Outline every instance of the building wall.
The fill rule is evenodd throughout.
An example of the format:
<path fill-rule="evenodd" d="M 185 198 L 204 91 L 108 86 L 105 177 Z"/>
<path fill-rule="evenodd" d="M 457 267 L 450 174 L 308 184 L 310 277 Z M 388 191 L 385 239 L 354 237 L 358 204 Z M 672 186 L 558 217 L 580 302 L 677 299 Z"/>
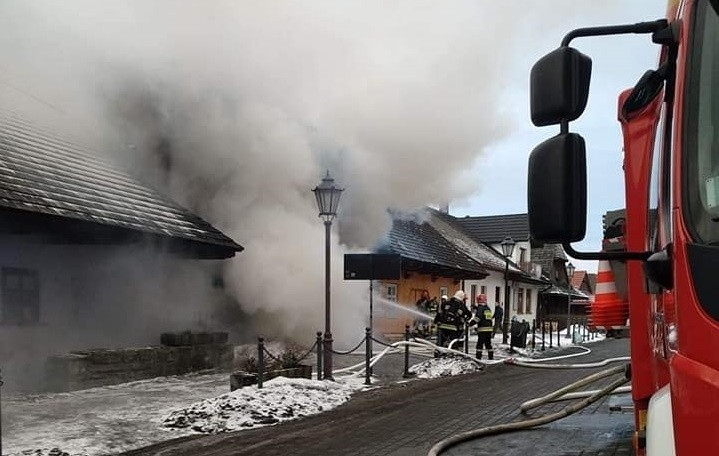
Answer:
<path fill-rule="evenodd" d="M 448 296 L 452 296 L 461 287 L 461 283 L 453 279 L 420 274 L 411 273 L 408 278 L 404 278 L 398 281 L 386 281 L 380 282 L 377 292 L 384 299 L 395 299 L 391 294 L 390 288 L 397 287 L 396 302 L 400 305 L 411 309 L 415 309 L 416 302 L 420 297 L 422 290 L 428 290 L 431 299 L 435 297 L 439 300 L 442 288 L 446 288 Z M 385 335 L 396 334 L 403 334 L 405 325 L 412 325 L 416 316 L 411 313 L 389 305 L 384 305 L 379 302 L 374 308 L 375 331 Z"/>
<path fill-rule="evenodd" d="M 10 302 L 8 282 L 0 280 L 0 364 L 7 387 L 18 389 L 33 389 L 43 383 L 44 363 L 48 356 L 63 354 L 73 350 L 95 348 L 116 348 L 159 344 L 161 332 L 204 329 L 203 324 L 210 325 L 207 329 L 224 330 L 212 324 L 212 303 L 218 291 L 213 289 L 206 262 L 176 259 L 157 252 L 128 247 L 46 245 L 29 243 L 12 237 L 2 237 L 0 244 L 0 279 L 8 277 L 8 269 L 30 271 L 37 274 L 39 315 L 22 321 L 7 319 Z"/>
<path fill-rule="evenodd" d="M 449 278 L 434 278 L 428 275 L 413 274 L 408 278 L 397 281 L 384 281 L 379 284 L 377 292 L 382 298 L 393 298 L 391 287 L 396 287 L 397 293 L 396 298 L 397 304 L 414 309 L 423 289 L 427 289 L 431 297 L 441 297 L 440 288 L 445 287 L 450 298 L 463 284 Z M 529 322 L 536 318 L 540 286 L 518 282 L 510 281 L 510 298 L 509 315 L 511 319 L 515 315 L 519 321 L 525 320 Z M 405 325 L 412 325 L 416 315 L 382 304 L 380 300 L 374 307 L 374 322 L 375 330 L 382 334 L 403 334 Z M 496 305 L 496 291 L 499 287 L 499 302 L 504 302 L 504 272 L 490 271 L 490 274 L 483 280 L 465 280 L 463 289 L 469 298 L 467 303 L 471 302 L 472 291 L 476 290 L 476 294 L 481 292 L 483 286 L 485 287 L 488 303 L 493 310 Z M 526 302 L 527 290 L 530 290 L 531 300 L 529 310 Z M 521 290 L 523 306 L 519 309 L 520 291 Z"/>
<path fill-rule="evenodd" d="M 522 261 L 527 262 L 531 262 L 531 249 L 529 241 L 515 241 L 515 247 L 512 255 L 510 258 L 512 261 L 518 264 Z M 497 243 L 489 245 L 494 249 L 502 255 L 502 250 L 501 243 Z M 525 258 L 521 260 L 521 252 L 523 248 L 525 251 Z"/>
<path fill-rule="evenodd" d="M 539 291 L 542 287 L 536 285 L 513 281 L 509 280 L 510 294 L 510 301 L 509 306 L 504 306 L 506 312 L 508 308 L 510 320 L 515 315 L 519 321 L 525 320 L 529 322 L 536 318 L 538 298 Z M 481 292 L 483 286 L 486 287 L 487 302 L 493 310 L 498 302 L 504 303 L 505 299 L 505 293 L 504 289 L 505 283 L 503 272 L 495 271 L 490 271 L 490 274 L 484 279 L 476 281 L 465 281 L 465 288 L 466 293 L 471 294 L 474 286 L 476 290 L 476 294 Z M 529 304 L 527 301 L 527 295 L 529 289 L 530 299 Z M 499 289 L 499 299 L 497 299 L 497 289 Z"/>

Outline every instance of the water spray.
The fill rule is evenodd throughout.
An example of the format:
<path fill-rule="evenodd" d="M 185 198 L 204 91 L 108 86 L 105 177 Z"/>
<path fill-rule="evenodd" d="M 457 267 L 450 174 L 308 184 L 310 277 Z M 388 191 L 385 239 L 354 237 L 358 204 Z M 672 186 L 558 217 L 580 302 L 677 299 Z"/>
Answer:
<path fill-rule="evenodd" d="M 434 320 L 434 317 L 430 315 L 413 308 L 399 304 L 399 303 L 389 300 L 385 298 L 377 297 L 377 301 L 386 306 L 394 308 L 414 315 L 420 318 L 431 321 Z"/>

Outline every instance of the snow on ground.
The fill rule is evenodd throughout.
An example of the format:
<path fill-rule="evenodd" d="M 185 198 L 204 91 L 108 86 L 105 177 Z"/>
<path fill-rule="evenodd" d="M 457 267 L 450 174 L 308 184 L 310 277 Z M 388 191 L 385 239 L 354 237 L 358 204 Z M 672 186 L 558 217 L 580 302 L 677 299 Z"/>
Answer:
<path fill-rule="evenodd" d="M 372 388 L 363 385 L 363 376 L 336 376 L 337 383 L 278 378 L 265 383 L 265 388 L 247 387 L 228 394 L 229 373 L 214 374 L 193 374 L 152 379 L 67 393 L 3 395 L 3 448 L 6 456 L 90 456 L 121 452 L 189 434 L 221 432 L 225 430 L 252 428 L 322 412 L 345 402 L 355 390 Z M 409 369 L 421 379 L 476 372 L 479 368 L 475 364 L 460 357 L 443 357 L 418 364 Z M 535 357 L 541 354 L 548 355 L 560 349 L 554 348 L 541 352 L 539 342 L 536 349 L 514 349 L 517 353 L 510 355 L 506 346 L 501 346 L 501 333 L 494 337 L 495 359 L 520 356 Z M 561 338 L 561 350 L 571 346 L 571 339 Z M 470 338 L 470 354 L 474 354 L 476 338 L 473 334 Z M 604 340 L 603 336 L 584 343 Z"/>
<path fill-rule="evenodd" d="M 229 390 L 229 374 L 218 374 L 192 374 L 180 376 L 159 378 L 66 393 L 22 395 L 3 395 L 3 449 L 7 455 L 16 456 L 27 454 L 46 456 L 57 456 L 50 451 L 56 447 L 73 456 L 117 453 L 179 436 L 179 434 L 162 428 L 162 421 L 171 411 L 179 406 L 188 405 L 207 397 L 213 397 Z"/>
<path fill-rule="evenodd" d="M 3 398 L 3 448 L 5 456 L 90 456 L 121 452 L 178 437 L 198 433 L 212 433 L 263 426 L 328 410 L 348 400 L 352 392 L 364 387 L 358 378 L 337 377 L 337 383 L 302 379 L 277 378 L 264 383 L 264 388 L 246 387 L 229 393 L 229 373 L 216 374 L 197 374 L 152 379 L 67 393 L 7 396 Z"/>
<path fill-rule="evenodd" d="M 263 388 L 247 387 L 213 398 L 204 400 L 190 406 L 174 411 L 164 420 L 163 425 L 168 428 L 190 429 L 195 432 L 211 434 L 263 426 L 314 414 L 334 408 L 348 400 L 355 389 L 352 385 L 340 383 L 301 379 L 289 379 L 280 377 L 266 382 Z"/>
<path fill-rule="evenodd" d="M 460 356 L 446 356 L 448 357 L 433 358 L 414 365 L 409 368 L 409 373 L 416 374 L 417 378 L 434 378 L 451 376 L 472 373 L 480 371 L 481 367 L 474 362 Z"/>

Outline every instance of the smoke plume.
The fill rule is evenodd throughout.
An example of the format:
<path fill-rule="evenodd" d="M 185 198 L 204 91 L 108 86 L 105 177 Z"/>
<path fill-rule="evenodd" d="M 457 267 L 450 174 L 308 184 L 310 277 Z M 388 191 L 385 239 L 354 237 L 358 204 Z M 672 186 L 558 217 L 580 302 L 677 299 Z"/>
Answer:
<path fill-rule="evenodd" d="M 376 1 L 267 2 L 138 0 L 125 2 L 9 0 L 0 5 L 2 91 L 22 100 L 18 109 L 68 130 L 223 230 L 247 249 L 225 265 L 225 282 L 246 311 L 267 310 L 277 314 L 278 327 L 287 333 L 323 327 L 324 232 L 311 191 L 328 168 L 345 190 L 333 236 L 333 302 L 335 335 L 360 334 L 366 307 L 365 286 L 342 283 L 342 254 L 350 249 L 370 250 L 390 228 L 388 209 L 404 211 L 469 197 L 477 189 L 478 177 L 465 173 L 490 145 L 509 134 L 513 125 L 501 105 L 507 74 L 517 70 L 511 57 L 521 50 L 513 38 L 535 31 L 540 17 L 555 18 L 546 5 L 575 7 L 576 2 Z"/>

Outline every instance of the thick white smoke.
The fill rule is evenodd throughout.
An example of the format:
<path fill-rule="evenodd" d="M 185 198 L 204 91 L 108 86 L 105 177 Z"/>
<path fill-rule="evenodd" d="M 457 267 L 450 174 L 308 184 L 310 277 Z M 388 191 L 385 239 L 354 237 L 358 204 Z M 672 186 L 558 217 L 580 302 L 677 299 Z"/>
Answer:
<path fill-rule="evenodd" d="M 388 208 L 406 210 L 468 197 L 478 188 L 479 179 L 465 173 L 488 146 L 511 132 L 512 120 L 505 117 L 502 101 L 507 75 L 514 71 L 512 55 L 524 51 L 513 38 L 558 25 L 562 5 L 577 9 L 576 2 L 378 1 L 197 1 L 139 0 L 125 2 L 8 0 L 0 5 L 1 84 L 6 91 L 20 92 L 28 104 L 63 118 L 76 136 L 95 144 L 143 178 L 208 219 L 247 248 L 226 266 L 226 282 L 246 310 L 265 309 L 277 311 L 283 331 L 321 329 L 323 320 L 324 232 L 311 191 L 327 168 L 346 189 L 333 238 L 334 334 L 360 333 L 366 308 L 364 284 L 353 286 L 342 282 L 342 255 L 348 248 L 371 249 L 389 228 Z"/>

